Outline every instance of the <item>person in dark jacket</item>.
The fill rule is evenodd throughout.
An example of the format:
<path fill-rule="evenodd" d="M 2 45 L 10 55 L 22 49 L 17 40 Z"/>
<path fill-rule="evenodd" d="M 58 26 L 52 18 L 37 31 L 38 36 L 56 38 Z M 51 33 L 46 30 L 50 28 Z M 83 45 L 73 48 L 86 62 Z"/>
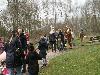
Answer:
<path fill-rule="evenodd" d="M 56 53 L 56 37 L 55 32 L 49 35 L 49 37 L 50 45 L 51 43 L 52 52 L 55 51 Z"/>
<path fill-rule="evenodd" d="M 46 66 L 47 64 L 46 55 L 48 54 L 46 52 L 48 48 L 48 45 L 46 39 L 43 37 L 42 37 L 39 42 L 38 50 L 39 48 L 40 52 L 39 53 L 42 58 L 43 62 L 43 66 Z"/>
<path fill-rule="evenodd" d="M 32 43 L 30 43 L 29 47 L 28 51 L 29 49 L 29 52 L 26 58 L 26 62 L 28 65 L 28 69 L 29 75 L 38 75 L 39 69 L 38 59 L 39 60 L 41 60 L 41 56 L 36 52 Z"/>
<path fill-rule="evenodd" d="M 25 56 L 27 53 L 27 41 L 26 37 L 24 33 L 24 30 L 22 29 L 18 29 L 19 34 L 19 38 L 21 43 L 22 48 L 21 49 L 23 62 L 22 71 L 24 74 L 26 71 L 26 65 L 25 60 Z"/>
<path fill-rule="evenodd" d="M 81 46 L 85 46 L 83 44 L 83 41 L 85 34 L 82 28 L 79 34 L 80 40 L 81 42 Z"/>
<path fill-rule="evenodd" d="M 46 40 L 47 44 L 47 52 L 49 48 L 49 46 L 48 48 L 49 44 L 49 38 L 45 33 L 44 38 Z"/>
<path fill-rule="evenodd" d="M 60 28 L 59 32 L 58 37 L 60 40 L 60 47 L 59 47 L 62 51 L 64 48 L 64 42 L 65 38 L 64 40 L 64 34 Z"/>
<path fill-rule="evenodd" d="M 22 45 L 22 49 L 23 51 L 27 51 L 27 41 L 26 37 L 24 33 L 24 32 L 23 28 L 19 34 L 19 37 Z"/>
<path fill-rule="evenodd" d="M 58 50 L 58 36 L 59 32 L 57 31 L 55 31 L 56 41 L 56 47 Z"/>
<path fill-rule="evenodd" d="M 9 41 L 10 42 L 7 42 L 4 46 L 6 47 L 4 47 L 6 54 L 6 66 L 10 73 L 8 74 L 10 75 L 14 75 L 14 67 L 16 70 L 17 74 L 15 75 L 23 75 L 21 73 L 21 69 L 22 63 L 20 51 L 20 43 L 18 38 L 16 34 L 16 31 L 12 31 L 12 35 Z"/>

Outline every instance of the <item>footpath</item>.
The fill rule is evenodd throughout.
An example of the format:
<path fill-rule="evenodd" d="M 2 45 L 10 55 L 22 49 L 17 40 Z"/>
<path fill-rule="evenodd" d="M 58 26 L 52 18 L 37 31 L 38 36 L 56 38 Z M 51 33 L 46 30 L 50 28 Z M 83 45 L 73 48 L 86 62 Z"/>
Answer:
<path fill-rule="evenodd" d="M 57 52 L 53 52 L 50 50 L 49 50 L 46 57 L 47 57 L 47 62 L 49 65 L 49 61 L 53 58 L 60 55 L 61 54 L 63 53 L 58 51 Z M 41 59 L 39 62 L 39 66 L 41 67 L 43 65 Z"/>
<path fill-rule="evenodd" d="M 47 62 L 49 65 L 49 61 L 53 58 L 57 56 L 58 56 L 64 52 L 65 51 L 60 51 L 60 53 L 57 49 L 57 52 L 52 52 L 52 50 L 49 50 L 47 53 Z M 6 52 L 2 52 L 4 53 L 0 54 L 0 61 L 3 60 L 7 59 L 6 58 Z M 39 60 L 39 67 L 41 68 L 43 65 L 42 60 Z M 24 75 L 28 75 L 28 72 L 24 73 L 26 74 L 22 74 Z"/>
<path fill-rule="evenodd" d="M 53 50 L 49 50 L 47 53 L 47 62 L 49 65 L 49 62 L 51 59 L 56 57 L 57 56 L 58 56 L 64 52 L 65 51 L 59 52 L 60 51 L 54 52 L 51 51 Z M 42 60 L 39 60 L 39 64 L 40 70 L 43 65 Z M 24 75 L 28 75 L 28 72 L 24 73 L 26 74 L 22 74 Z"/>

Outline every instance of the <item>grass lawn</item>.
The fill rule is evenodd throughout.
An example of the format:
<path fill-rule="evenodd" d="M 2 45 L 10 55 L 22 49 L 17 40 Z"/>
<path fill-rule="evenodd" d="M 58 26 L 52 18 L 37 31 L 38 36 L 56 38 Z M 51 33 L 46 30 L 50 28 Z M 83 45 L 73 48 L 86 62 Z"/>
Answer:
<path fill-rule="evenodd" d="M 50 61 L 47 67 L 43 69 L 40 71 L 40 75 L 100 75 L 100 45 L 88 45 L 84 46 L 80 47 L 80 46 L 77 48 L 67 51 L 61 55 L 54 58 L 50 60 Z"/>

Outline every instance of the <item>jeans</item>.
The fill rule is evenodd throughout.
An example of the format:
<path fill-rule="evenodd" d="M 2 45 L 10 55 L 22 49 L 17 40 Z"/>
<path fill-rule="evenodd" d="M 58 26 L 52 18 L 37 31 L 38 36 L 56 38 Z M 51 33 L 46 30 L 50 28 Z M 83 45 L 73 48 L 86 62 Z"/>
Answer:
<path fill-rule="evenodd" d="M 9 75 L 14 75 L 14 68 L 7 68 L 9 72 Z"/>
<path fill-rule="evenodd" d="M 22 73 L 25 73 L 26 71 L 26 62 L 25 58 L 26 57 L 22 58 L 23 63 L 22 68 Z"/>
<path fill-rule="evenodd" d="M 51 43 L 52 51 L 52 52 L 55 51 L 56 53 L 56 41 Z"/>
<path fill-rule="evenodd" d="M 22 66 L 18 66 L 17 68 L 16 66 L 16 70 L 17 74 L 15 75 L 22 75 L 21 68 L 22 70 Z"/>

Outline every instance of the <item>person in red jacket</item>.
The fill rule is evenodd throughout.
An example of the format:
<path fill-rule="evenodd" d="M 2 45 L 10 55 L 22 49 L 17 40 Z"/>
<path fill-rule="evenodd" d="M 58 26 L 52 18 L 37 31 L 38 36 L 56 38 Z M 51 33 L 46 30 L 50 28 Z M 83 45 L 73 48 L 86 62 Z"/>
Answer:
<path fill-rule="evenodd" d="M 29 44 L 29 37 L 30 37 L 28 32 L 27 33 L 26 31 L 25 36 L 26 34 L 27 44 Z"/>
<path fill-rule="evenodd" d="M 65 37 L 67 38 L 67 41 L 70 47 L 71 50 L 72 48 L 72 39 L 71 28 L 68 28 L 65 33 Z"/>

